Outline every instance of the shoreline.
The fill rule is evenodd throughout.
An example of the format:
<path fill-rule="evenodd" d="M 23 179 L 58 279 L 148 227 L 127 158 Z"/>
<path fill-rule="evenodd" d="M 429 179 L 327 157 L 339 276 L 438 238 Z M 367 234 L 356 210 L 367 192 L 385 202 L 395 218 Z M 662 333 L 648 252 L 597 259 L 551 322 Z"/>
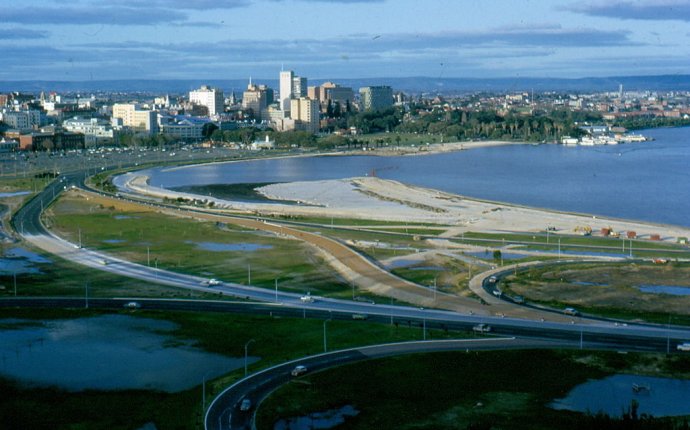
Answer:
<path fill-rule="evenodd" d="M 126 191 L 158 198 L 197 200 L 208 203 L 213 202 L 214 209 L 236 211 L 254 215 L 295 216 L 319 216 L 324 217 L 381 220 L 416 223 L 426 223 L 446 227 L 447 232 L 443 236 L 450 238 L 467 232 L 540 233 L 551 227 L 557 229 L 552 233 L 577 235 L 576 228 L 585 226 L 590 227 L 594 237 L 601 229 L 611 227 L 623 236 L 624 232 L 635 231 L 638 239 L 649 240 L 654 235 L 660 235 L 662 243 L 676 242 L 677 238 L 690 236 L 690 228 L 666 224 L 555 210 L 473 198 L 373 177 L 357 177 L 344 179 L 280 183 L 259 187 L 257 191 L 277 203 L 239 202 L 212 197 L 178 192 L 150 185 L 146 175 L 137 175 L 126 181 Z M 281 203 L 280 200 L 300 201 L 298 205 Z"/>

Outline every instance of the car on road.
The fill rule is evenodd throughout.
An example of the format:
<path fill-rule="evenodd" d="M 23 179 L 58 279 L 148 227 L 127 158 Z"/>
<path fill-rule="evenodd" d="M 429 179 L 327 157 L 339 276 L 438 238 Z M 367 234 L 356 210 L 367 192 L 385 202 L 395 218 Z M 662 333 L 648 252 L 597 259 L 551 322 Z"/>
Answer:
<path fill-rule="evenodd" d="M 474 332 L 479 333 L 486 333 L 491 331 L 492 330 L 491 326 L 488 325 L 483 323 L 482 323 L 475 325 L 472 329 Z"/>
<path fill-rule="evenodd" d="M 124 304 L 124 308 L 129 309 L 139 309 L 141 306 L 141 304 L 137 302 L 133 301 Z"/>
<path fill-rule="evenodd" d="M 313 297 L 309 294 L 311 293 L 307 293 L 307 294 L 300 297 L 300 300 L 304 303 L 312 303 L 315 301 Z"/>
<path fill-rule="evenodd" d="M 252 404 L 250 399 L 248 398 L 244 398 L 241 402 L 239 407 L 240 411 L 249 411 L 251 408 Z"/>
<path fill-rule="evenodd" d="M 212 278 L 207 281 L 207 285 L 212 286 L 216 286 L 221 285 L 221 281 L 218 280 L 214 278 Z"/>
<path fill-rule="evenodd" d="M 685 342 L 677 345 L 677 350 L 682 351 L 690 351 L 690 342 Z"/>
<path fill-rule="evenodd" d="M 564 309 L 563 313 L 566 315 L 575 316 L 579 316 L 580 314 L 580 312 L 574 308 L 570 307 L 568 307 Z"/>
<path fill-rule="evenodd" d="M 291 375 L 294 376 L 299 376 L 307 372 L 307 370 L 306 366 L 301 365 L 297 365 L 291 372 Z"/>

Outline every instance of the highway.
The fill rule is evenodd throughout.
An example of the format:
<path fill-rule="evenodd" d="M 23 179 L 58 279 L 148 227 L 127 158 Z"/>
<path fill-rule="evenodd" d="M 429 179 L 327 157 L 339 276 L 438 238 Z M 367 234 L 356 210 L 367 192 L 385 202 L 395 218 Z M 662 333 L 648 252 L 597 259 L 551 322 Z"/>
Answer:
<path fill-rule="evenodd" d="M 419 327 L 423 339 L 428 328 L 468 330 L 477 323 L 490 324 L 495 335 L 516 337 L 510 345 L 531 347 L 551 345 L 585 347 L 601 347 L 653 351 L 675 351 L 676 345 L 690 339 L 690 329 L 669 326 L 630 324 L 577 317 L 565 318 L 561 315 L 545 313 L 546 318 L 535 320 L 474 313 L 467 313 L 314 297 L 310 302 L 302 301 L 299 294 L 270 290 L 230 283 L 210 287 L 205 278 L 162 270 L 133 263 L 73 244 L 51 234 L 40 222 L 40 213 L 61 191 L 72 186 L 83 187 L 85 175 L 82 171 L 61 176 L 19 210 L 12 219 L 13 228 L 28 241 L 43 249 L 88 267 L 138 279 L 194 290 L 212 292 L 243 299 L 239 302 L 217 301 L 145 299 L 137 298 L 104 299 L 14 298 L 0 300 L 0 306 L 41 307 L 91 307 L 109 309 L 121 309 L 126 302 L 135 300 L 141 304 L 143 309 L 156 309 L 259 313 L 327 319 L 352 319 L 353 314 L 366 315 L 371 322 L 406 324 Z M 213 402 L 206 416 L 207 428 L 217 428 L 212 424 L 240 420 L 231 427 L 247 425 L 241 414 L 233 414 L 234 405 L 241 393 L 234 388 L 229 395 L 223 394 Z M 313 369 L 369 357 L 373 352 L 359 348 L 335 356 L 329 355 L 305 359 Z M 285 380 L 285 374 L 294 363 L 287 363 L 278 367 L 268 380 L 277 383 Z M 486 343 L 495 347 L 508 346 L 500 340 L 498 344 Z M 245 379 L 237 384 L 250 384 Z M 255 394 L 260 398 L 261 390 Z"/>

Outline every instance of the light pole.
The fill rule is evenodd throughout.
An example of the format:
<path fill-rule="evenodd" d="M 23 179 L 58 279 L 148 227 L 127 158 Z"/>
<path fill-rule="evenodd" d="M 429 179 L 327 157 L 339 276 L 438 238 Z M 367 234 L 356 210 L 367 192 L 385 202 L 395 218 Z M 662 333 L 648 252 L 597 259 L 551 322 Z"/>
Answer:
<path fill-rule="evenodd" d="M 278 280 L 279 279 L 275 278 L 275 302 L 278 303 Z"/>
<path fill-rule="evenodd" d="M 670 352 L 670 327 L 671 315 L 669 314 L 667 326 L 667 349 L 666 353 L 669 354 Z"/>
<path fill-rule="evenodd" d="M 88 282 L 86 282 L 85 285 L 85 309 L 88 309 Z"/>
<path fill-rule="evenodd" d="M 327 352 L 327 335 L 326 328 L 327 322 L 331 321 L 331 319 L 328 319 L 323 322 L 323 337 L 324 349 L 324 353 Z"/>
<path fill-rule="evenodd" d="M 248 281 L 247 285 L 250 286 L 251 284 L 251 266 L 249 262 L 248 265 Z"/>
<path fill-rule="evenodd" d="M 202 421 L 205 411 L 205 403 L 206 405 L 205 398 L 205 392 L 206 394 L 205 386 L 205 382 L 207 377 L 212 371 L 213 370 L 208 370 L 204 375 L 202 379 Z"/>
<path fill-rule="evenodd" d="M 561 256 L 561 240 L 559 237 L 558 242 L 558 257 L 560 260 Z"/>
<path fill-rule="evenodd" d="M 255 340 L 253 339 L 251 339 L 245 344 L 244 349 L 244 375 L 246 378 L 247 374 L 247 367 L 248 351 L 248 347 L 250 343 L 255 342 Z"/>

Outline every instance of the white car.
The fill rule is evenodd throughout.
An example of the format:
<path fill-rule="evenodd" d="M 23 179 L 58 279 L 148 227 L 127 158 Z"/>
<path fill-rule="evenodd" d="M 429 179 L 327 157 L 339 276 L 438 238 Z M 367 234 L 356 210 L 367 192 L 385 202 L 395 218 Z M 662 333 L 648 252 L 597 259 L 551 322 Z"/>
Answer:
<path fill-rule="evenodd" d="M 209 286 L 216 286 L 221 285 L 221 281 L 218 280 L 214 278 L 212 278 L 208 280 L 207 283 Z"/>
<path fill-rule="evenodd" d="M 124 308 L 129 309 L 137 309 L 141 307 L 140 303 L 136 302 L 129 302 L 125 304 L 124 303 Z"/>
<path fill-rule="evenodd" d="M 677 345 L 677 350 L 682 351 L 690 351 L 690 342 L 685 342 Z"/>
<path fill-rule="evenodd" d="M 312 303 L 314 302 L 314 298 L 308 293 L 307 295 L 301 296 L 300 300 L 304 303 Z"/>
<path fill-rule="evenodd" d="M 294 376 L 299 376 L 307 372 L 307 368 L 306 367 L 302 365 L 298 365 L 291 371 L 291 375 Z"/>
<path fill-rule="evenodd" d="M 479 333 L 483 333 L 490 332 L 492 327 L 486 324 L 482 323 L 477 325 L 476 324 L 473 328 L 473 331 Z"/>

